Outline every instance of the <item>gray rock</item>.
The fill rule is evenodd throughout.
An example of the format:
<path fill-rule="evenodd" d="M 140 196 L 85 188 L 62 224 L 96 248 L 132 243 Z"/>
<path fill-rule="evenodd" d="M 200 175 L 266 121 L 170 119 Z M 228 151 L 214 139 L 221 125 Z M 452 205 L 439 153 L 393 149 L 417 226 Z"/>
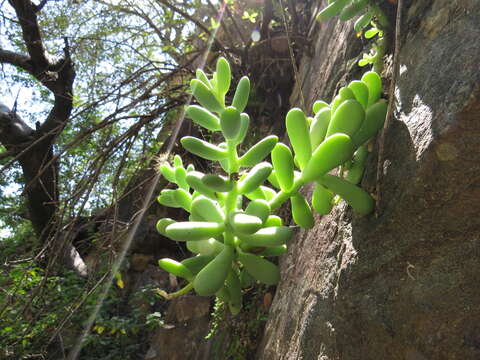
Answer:
<path fill-rule="evenodd" d="M 385 208 L 381 216 L 358 217 L 344 204 L 338 205 L 331 215 L 317 218 L 315 229 L 299 232 L 282 260 L 282 279 L 273 302 L 258 359 L 403 359 L 480 359 L 480 289 L 478 285 L 480 245 L 480 106 L 480 3 L 476 0 L 453 1 L 433 0 L 421 2 L 406 2 L 395 115 L 386 139 L 382 195 Z M 317 98 L 330 99 L 336 84 L 357 74 L 345 74 L 347 60 L 359 54 L 349 23 L 330 22 L 320 25 L 315 45 L 316 57 L 302 60 L 301 75 L 305 82 L 303 90 L 310 105 Z M 362 186 L 375 190 L 376 149 L 370 156 L 368 170 Z"/>
<path fill-rule="evenodd" d="M 165 325 L 155 333 L 150 342 L 150 347 L 145 357 L 145 360 L 162 360 L 167 359 L 171 360 L 182 359 L 207 359 L 208 347 L 205 338 L 209 328 L 209 318 L 210 298 L 191 295 L 186 295 L 172 300 L 165 315 Z"/>

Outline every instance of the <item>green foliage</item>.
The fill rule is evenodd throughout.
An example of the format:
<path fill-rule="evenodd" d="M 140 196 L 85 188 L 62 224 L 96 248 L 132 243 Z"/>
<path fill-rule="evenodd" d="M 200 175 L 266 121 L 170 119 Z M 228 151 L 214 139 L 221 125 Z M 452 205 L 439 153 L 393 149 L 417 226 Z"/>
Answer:
<path fill-rule="evenodd" d="M 186 66 L 198 56 L 194 42 L 198 33 L 188 16 L 204 22 L 210 18 L 210 13 L 200 6 L 206 1 L 194 0 L 175 4 L 178 12 L 158 2 L 78 1 L 44 2 L 44 7 L 37 14 L 43 45 L 52 59 L 65 57 L 66 38 L 76 74 L 74 85 L 72 114 L 52 146 L 52 153 L 57 156 L 58 173 L 54 180 L 58 182 L 58 229 L 87 217 L 116 203 L 134 176 L 151 162 L 160 147 L 159 134 L 166 138 L 170 123 L 180 118 L 176 108 L 184 102 L 184 81 L 191 76 Z M 46 355 L 51 348 L 46 348 L 51 336 L 69 312 L 91 288 L 92 284 L 76 278 L 74 274 L 58 274 L 56 266 L 47 274 L 39 268 L 50 261 L 50 247 L 45 251 L 34 234 L 22 192 L 26 186 L 21 167 L 11 156 L 1 158 L 0 197 L 0 328 L 0 346 L 15 360 L 31 354 Z M 141 343 L 138 339 L 144 332 L 161 323 L 158 314 L 145 319 L 125 308 L 118 290 L 110 293 L 97 324 L 106 328 L 102 334 L 93 333 L 82 353 L 82 359 L 94 353 L 90 358 L 98 360 L 110 352 L 123 360 L 128 344 Z M 54 94 L 46 89 L 25 70 L 3 63 L 0 77 L 2 102 L 17 112 L 34 131 L 45 120 L 52 108 Z M 0 47 L 28 56 L 19 20 L 7 1 L 1 8 Z M 67 334 L 80 333 L 86 320 L 98 297 L 97 292 L 92 292 L 67 323 Z M 85 240 L 90 247 L 115 248 L 114 240 L 91 233 L 94 238 Z M 54 338 L 52 348 L 59 349 L 59 338 Z M 93 283 L 101 277 L 91 274 Z M 122 346 L 115 347 L 116 340 L 122 340 Z M 131 332 L 138 328 L 137 336 Z"/>
<path fill-rule="evenodd" d="M 286 117 L 286 129 L 294 150 L 278 142 L 277 136 L 269 136 L 247 150 L 243 156 L 239 156 L 238 147 L 244 137 L 240 112 L 248 101 L 249 86 L 239 85 L 236 90 L 232 107 L 225 104 L 225 94 L 230 83 L 230 72 L 225 59 L 219 58 L 216 71 L 210 80 L 201 72 L 197 72 L 202 78 L 191 81 L 192 92 L 204 108 L 192 104 L 186 112 L 198 125 L 222 134 L 226 141 L 217 145 L 191 137 L 185 137 L 180 140 L 187 150 L 200 157 L 219 162 L 228 175 L 199 173 L 192 165 L 186 166 L 177 154 L 172 165 L 165 163 L 159 167 L 165 177 L 178 185 L 178 189 L 164 189 L 158 198 L 160 204 L 171 207 L 180 207 L 190 213 L 188 222 L 177 222 L 171 219 L 160 219 L 157 225 L 158 232 L 172 240 L 186 242 L 188 250 L 198 254 L 200 262 L 194 261 L 195 257 L 181 263 L 168 259 L 160 259 L 159 266 L 172 274 L 186 279 L 188 285 L 170 297 L 182 294 L 193 288 L 199 295 L 208 296 L 215 295 L 228 306 L 233 315 L 239 313 L 242 306 L 242 288 L 252 285 L 241 282 L 246 275 L 263 284 L 274 285 L 281 279 L 278 267 L 265 257 L 282 255 L 294 229 L 281 224 L 271 225 L 267 220 L 286 200 L 291 200 L 293 219 L 298 226 L 312 228 L 314 221 L 311 204 L 299 193 L 300 188 L 313 181 L 320 190 L 315 192 L 313 209 L 324 215 L 332 209 L 333 194 L 338 194 L 362 215 L 373 211 L 373 200 L 369 194 L 352 182 L 343 179 L 344 171 L 340 171 L 340 176 L 328 175 L 330 171 L 340 166 L 346 170 L 353 161 L 355 172 L 349 178 L 362 178 L 365 156 L 359 156 L 357 152 L 364 152 L 363 145 L 381 129 L 387 111 L 381 97 L 381 80 L 376 72 L 367 72 L 360 81 L 341 89 L 331 104 L 317 102 L 314 106 L 316 119 L 309 121 L 301 109 L 291 109 Z M 317 115 L 325 123 L 320 128 L 316 127 Z M 273 166 L 265 159 L 272 152 Z M 267 179 L 274 188 L 264 185 Z M 234 104 L 241 104 L 239 111 Z M 247 205 L 245 197 L 251 200 Z"/>
<path fill-rule="evenodd" d="M 372 22 L 372 27 L 367 31 L 365 33 L 365 37 L 368 39 L 375 38 L 376 36 L 376 41 L 372 44 L 372 48 L 369 54 L 363 54 L 362 59 L 358 62 L 359 66 L 365 66 L 371 64 L 376 70 L 378 72 L 383 62 L 382 58 L 385 54 L 386 40 L 384 36 L 384 31 L 378 29 L 376 24 Z"/>
<path fill-rule="evenodd" d="M 76 339 L 90 313 L 97 303 L 100 291 L 94 291 L 87 296 L 84 281 L 72 272 L 56 275 L 46 275 L 44 269 L 31 265 L 31 261 L 12 265 L 3 271 L 0 277 L 0 288 L 2 292 L 0 299 L 0 359 L 21 359 L 46 352 L 50 343 L 63 342 L 63 346 L 70 347 Z M 125 312 L 124 300 L 117 289 L 111 289 L 99 316 L 95 321 L 91 334 L 87 336 L 82 353 L 82 359 L 131 359 L 143 349 L 141 339 L 150 331 L 163 324 L 161 316 L 158 312 L 146 314 L 135 308 L 131 314 Z M 152 304 L 156 301 L 151 288 L 144 288 L 136 292 L 132 302 L 141 301 Z M 63 329 L 52 339 L 62 321 L 71 314 Z M 76 308 L 83 301 L 83 307 Z"/>
<path fill-rule="evenodd" d="M 7 272 L 2 273 L 0 286 L 4 293 L 0 298 L 0 337 L 1 341 L 0 348 L 4 349 L 3 357 L 12 358 L 19 358 L 30 353 L 34 353 L 43 347 L 62 316 L 81 294 L 83 285 L 73 273 L 62 277 L 56 276 L 45 277 L 44 270 L 29 263 L 21 263 L 10 267 Z M 41 288 L 45 296 L 35 296 Z"/>
<path fill-rule="evenodd" d="M 384 33 L 388 26 L 388 21 L 385 15 L 374 0 L 335 0 L 329 1 L 329 5 L 320 11 L 317 17 L 317 22 L 325 21 L 333 17 L 338 15 L 342 21 L 346 21 L 356 16 L 359 16 L 354 25 L 354 29 L 361 37 L 362 33 L 366 39 L 371 39 L 376 38 L 369 54 L 363 54 L 362 59 L 358 61 L 359 66 L 372 65 L 376 72 L 380 73 L 383 67 L 383 63 L 382 59 L 385 53 L 386 45 L 386 40 Z"/>
<path fill-rule="evenodd" d="M 60 155 L 58 181 L 61 205 L 69 214 L 88 216 L 96 209 L 108 207 L 123 191 L 134 174 L 153 157 L 158 149 L 158 134 L 166 123 L 176 120 L 174 108 L 181 104 L 185 91 L 183 83 L 190 77 L 188 70 L 180 68 L 197 56 L 192 38 L 198 33 L 185 14 L 202 22 L 212 17 L 203 6 L 207 2 L 198 0 L 174 4 L 178 12 L 160 3 L 121 1 L 79 1 L 47 2 L 37 16 L 45 48 L 53 57 L 62 58 L 65 45 L 63 38 L 67 38 L 76 74 L 74 86 L 74 107 L 70 118 L 54 145 L 54 152 Z M 12 108 L 18 94 L 17 112 L 34 129 L 37 121 L 41 124 L 50 111 L 54 96 L 25 71 L 7 64 L 0 75 L 2 101 Z M 11 7 L 6 3 L 1 12 L 3 21 L 0 29 L 1 47 L 23 54 L 27 53 L 18 22 Z M 19 207 L 22 198 L 18 190 L 24 182 L 19 166 L 5 170 L 0 181 L 0 190 L 14 192 L 15 208 Z M 0 221 L 19 211 L 13 210 L 7 216 L 0 214 Z M 2 166 L 10 159 L 0 161 Z M 17 228 L 6 224 L 10 230 Z"/>
<path fill-rule="evenodd" d="M 136 304 L 145 303 L 151 306 L 156 304 L 156 297 L 151 287 L 145 287 L 136 291 L 131 298 L 130 301 L 133 307 L 132 311 L 127 311 L 125 304 L 125 298 L 117 290 L 111 289 L 107 298 L 103 305 L 98 317 L 96 319 L 91 331 L 87 337 L 82 350 L 82 359 L 95 359 L 110 360 L 133 359 L 142 359 L 147 345 L 144 340 L 151 332 L 163 325 L 163 319 L 161 313 L 157 312 L 150 313 L 146 313 Z M 90 313 L 96 302 L 96 295 L 89 300 L 89 304 L 82 313 L 83 321 Z"/>

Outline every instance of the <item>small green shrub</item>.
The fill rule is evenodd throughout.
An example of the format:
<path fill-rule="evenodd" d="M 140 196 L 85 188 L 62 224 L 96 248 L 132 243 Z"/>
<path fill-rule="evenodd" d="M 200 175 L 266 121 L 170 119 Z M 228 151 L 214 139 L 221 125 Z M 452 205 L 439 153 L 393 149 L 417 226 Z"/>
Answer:
<path fill-rule="evenodd" d="M 55 276 L 45 277 L 44 270 L 29 263 L 20 263 L 10 267 L 8 273 L 3 273 L 0 283 L 3 293 L 0 297 L 0 347 L 4 353 L 0 353 L 0 358 L 7 358 L 18 359 L 26 357 L 30 354 L 37 354 L 41 352 L 60 320 L 66 313 L 72 304 L 82 293 L 82 283 L 74 273 L 67 274 L 63 277 Z M 43 296 L 38 296 L 37 291 L 43 286 Z"/>
<path fill-rule="evenodd" d="M 34 266 L 30 261 L 9 266 L 8 270 L 0 273 L 0 359 L 27 359 L 35 357 L 52 358 L 60 357 L 59 352 L 62 346 L 67 352 L 75 342 L 79 340 L 78 334 L 83 328 L 91 312 L 97 304 L 100 290 L 94 291 L 86 299 L 85 281 L 72 272 L 67 272 L 57 275 L 47 275 L 44 269 Z M 146 344 L 140 340 L 163 322 L 160 313 L 145 313 L 136 308 L 130 309 L 118 289 L 112 287 L 93 326 L 92 331 L 87 337 L 82 349 L 82 359 L 134 359 L 145 351 Z M 155 300 L 152 287 L 136 291 L 133 297 L 146 301 L 151 305 Z M 71 315 L 57 336 L 53 337 L 66 317 Z"/>

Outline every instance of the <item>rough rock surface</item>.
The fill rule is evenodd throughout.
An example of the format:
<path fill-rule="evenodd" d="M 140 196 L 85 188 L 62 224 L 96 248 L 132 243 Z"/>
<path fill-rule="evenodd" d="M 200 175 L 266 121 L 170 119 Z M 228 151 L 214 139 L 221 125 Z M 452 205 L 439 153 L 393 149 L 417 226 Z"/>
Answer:
<path fill-rule="evenodd" d="M 203 338 L 208 333 L 209 325 L 210 298 L 191 295 L 186 295 L 172 300 L 165 315 L 165 324 L 162 328 L 158 330 L 150 341 L 151 345 L 145 357 L 145 360 L 162 360 L 191 359 L 208 360 L 208 341 Z"/>
<path fill-rule="evenodd" d="M 273 302 L 262 343 L 258 353 L 258 359 L 403 359 L 407 360 L 444 359 L 480 359 L 480 264 L 480 91 L 480 2 L 473 0 L 455 0 L 405 1 L 400 58 L 400 75 L 397 83 L 395 116 L 387 133 L 381 186 L 384 210 L 379 216 L 358 217 L 344 204 L 339 205 L 330 216 L 316 218 L 317 224 L 313 230 L 299 232 L 282 260 L 282 279 Z M 315 56 L 302 62 L 301 71 L 306 102 L 310 104 L 317 98 L 330 98 L 338 81 L 358 76 L 350 71 L 348 60 L 360 54 L 350 25 L 333 21 L 320 26 L 315 45 Z M 370 156 L 369 168 L 362 186 L 374 190 L 377 148 Z"/>

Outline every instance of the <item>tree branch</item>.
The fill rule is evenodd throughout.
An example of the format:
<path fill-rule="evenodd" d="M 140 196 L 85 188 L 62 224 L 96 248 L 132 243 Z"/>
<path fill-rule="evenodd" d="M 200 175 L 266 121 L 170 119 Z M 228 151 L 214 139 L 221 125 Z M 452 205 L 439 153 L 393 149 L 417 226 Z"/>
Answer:
<path fill-rule="evenodd" d="M 269 26 L 273 18 L 273 7 L 272 0 L 266 0 L 264 4 L 263 15 L 262 23 L 260 32 L 261 36 L 261 39 L 264 40 L 268 38 L 269 36 Z"/>
<path fill-rule="evenodd" d="M 0 63 L 5 63 L 13 65 L 19 67 L 32 74 L 33 76 L 33 68 L 30 62 L 30 58 L 28 56 L 0 48 Z"/>
<path fill-rule="evenodd" d="M 35 12 L 37 12 L 41 11 L 48 1 L 49 0 L 41 0 L 41 1 L 38 5 L 34 5 Z"/>
<path fill-rule="evenodd" d="M 37 234 L 42 234 L 49 223 L 55 211 L 55 206 L 51 204 L 52 199 L 56 199 L 57 195 L 57 188 L 55 178 L 56 174 L 56 166 L 53 165 L 46 171 L 35 181 L 27 192 L 27 203 L 29 211 L 29 217 Z M 11 151 L 15 153 L 19 152 L 35 140 L 35 132 L 16 114 L 3 104 L 0 103 L 0 142 L 6 147 L 7 151 Z M 18 159 L 23 171 L 25 184 L 33 180 L 45 162 L 53 156 L 50 146 L 45 144 L 38 144 L 25 152 Z"/>
<path fill-rule="evenodd" d="M 46 142 L 51 142 L 60 133 L 69 117 L 73 106 L 72 100 L 73 84 L 75 74 L 70 57 L 70 53 L 67 39 L 65 39 L 64 57 L 54 61 L 50 59 L 43 44 L 40 32 L 36 14 L 46 3 L 42 1 L 38 6 L 34 4 L 29 0 L 9 0 L 9 2 L 16 12 L 22 31 L 23 38 L 26 45 L 29 56 L 19 54 L 6 50 L 0 49 L 0 62 L 4 62 L 19 66 L 26 70 L 31 74 L 53 93 L 55 98 L 54 105 L 47 118 L 41 126 L 39 130 L 40 135 L 48 133 L 52 135 L 45 138 Z"/>
<path fill-rule="evenodd" d="M 201 22 L 184 11 L 166 1 L 167 0 L 157 0 L 158 3 L 162 4 L 171 10 L 178 13 L 180 15 L 186 19 L 190 20 L 208 35 L 212 35 L 209 29 L 203 24 Z"/>
<path fill-rule="evenodd" d="M 163 5 L 173 11 L 177 13 L 186 19 L 191 21 L 200 29 L 205 32 L 208 36 L 212 36 L 211 32 L 207 27 L 194 17 L 189 15 L 189 14 L 168 2 L 167 0 L 155 0 L 159 3 Z M 215 36 L 213 39 L 213 44 L 225 53 L 228 53 L 227 49 L 223 46 L 222 42 L 220 42 Z"/>
<path fill-rule="evenodd" d="M 72 92 L 75 74 L 70 57 L 68 42 L 65 41 L 64 57 L 57 60 L 51 60 L 47 53 L 42 41 L 36 13 L 44 4 L 43 0 L 38 7 L 29 0 L 8 0 L 15 11 L 21 27 L 23 39 L 27 48 L 28 56 L 1 49 L 0 54 L 0 61 L 21 67 L 27 71 L 54 94 L 54 104 L 48 116 L 41 126 L 35 131 L 28 126 L 22 119 L 4 105 L 0 104 L 0 141 L 8 150 L 18 154 L 18 160 L 22 168 L 24 180 L 28 185 L 25 190 L 29 215 L 36 233 L 41 242 L 45 241 L 57 225 L 54 219 L 57 210 L 58 192 L 57 176 L 58 172 L 56 161 L 51 161 L 54 156 L 52 149 L 55 139 L 63 129 L 69 117 L 73 107 Z"/>
<path fill-rule="evenodd" d="M 67 37 L 64 39 L 65 43 L 64 51 L 65 57 L 62 61 L 62 66 L 58 72 L 58 79 L 56 82 L 56 91 L 54 91 L 55 100 L 54 101 L 54 105 L 47 118 L 40 128 L 39 130 L 40 134 L 54 133 L 54 137 L 61 132 L 70 116 L 73 106 L 73 84 L 75 76 L 73 65 L 70 58 L 70 51 Z"/>
<path fill-rule="evenodd" d="M 38 25 L 36 13 L 36 7 L 30 0 L 9 0 L 9 2 L 14 9 L 21 25 L 23 37 L 28 52 L 32 60 L 35 70 L 39 72 L 42 72 L 48 69 L 50 62 L 47 56 L 41 37 L 40 31 Z"/>
<path fill-rule="evenodd" d="M 34 132 L 17 114 L 12 111 L 4 104 L 0 102 L 0 142 L 9 150 L 15 151 L 17 146 L 21 145 L 32 140 L 32 136 Z"/>

